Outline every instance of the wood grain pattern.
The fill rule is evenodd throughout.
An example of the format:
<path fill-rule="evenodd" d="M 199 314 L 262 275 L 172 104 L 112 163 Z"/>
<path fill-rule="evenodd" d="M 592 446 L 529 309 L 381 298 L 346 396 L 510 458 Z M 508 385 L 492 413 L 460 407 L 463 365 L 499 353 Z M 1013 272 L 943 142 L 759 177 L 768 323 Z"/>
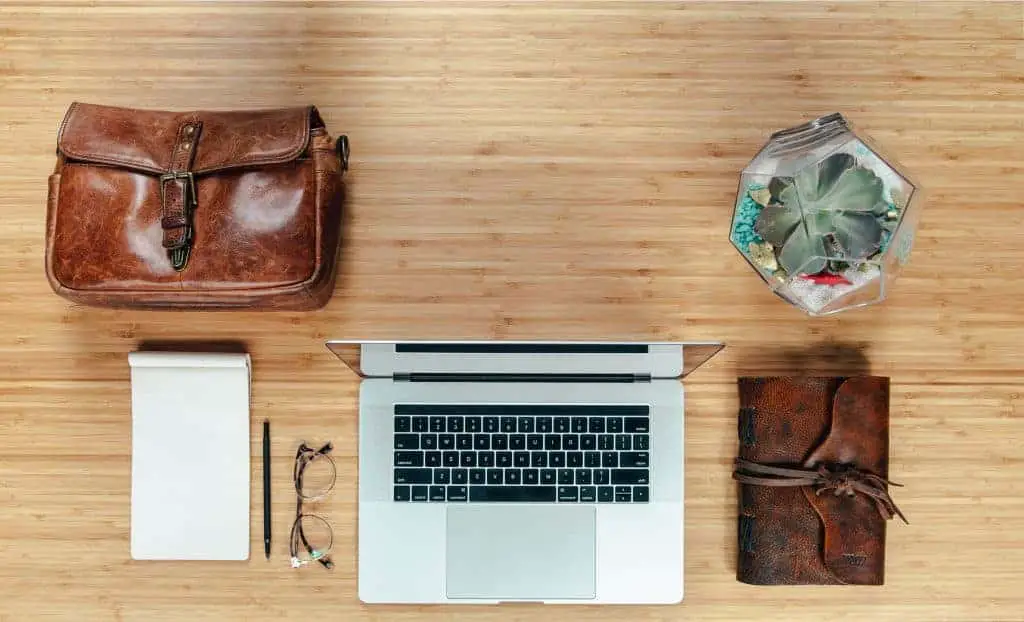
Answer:
<path fill-rule="evenodd" d="M 1024 50 L 1020 2 L 531 2 L 263 3 L 25 2 L 0 3 L 0 533 L 0 619 L 149 620 L 702 620 L 1024 620 L 1024 523 L 1021 283 L 1023 271 Z M 355 599 L 356 383 L 321 345 L 328 338 L 722 339 L 731 347 L 688 381 L 686 602 L 677 608 L 512 607 L 363 607 Z M 73 100 L 168 109 L 260 107 L 317 103 L 333 132 L 347 132 L 354 146 L 339 292 L 325 311 L 309 314 L 123 312 L 74 308 L 51 294 L 43 276 L 44 209 L 57 125 Z M 734 582 L 735 489 L 728 472 L 735 445 L 736 374 L 866 370 L 893 376 L 891 477 L 907 485 L 895 495 L 913 524 L 891 527 L 885 588 L 757 589 Z M 738 172 L 772 131 L 835 110 L 842 111 L 915 174 L 929 193 L 912 261 L 883 306 L 814 322 L 783 305 L 763 287 L 726 241 Z M 130 429 L 127 353 L 144 341 L 239 340 L 254 356 L 253 455 L 258 465 L 260 420 L 275 422 L 275 558 L 262 560 L 258 467 L 253 474 L 253 560 L 245 564 L 134 563 L 128 560 Z M 341 486 L 321 508 L 337 529 L 337 569 L 291 571 L 285 559 L 290 458 L 297 441 L 327 439 L 337 445 Z"/>

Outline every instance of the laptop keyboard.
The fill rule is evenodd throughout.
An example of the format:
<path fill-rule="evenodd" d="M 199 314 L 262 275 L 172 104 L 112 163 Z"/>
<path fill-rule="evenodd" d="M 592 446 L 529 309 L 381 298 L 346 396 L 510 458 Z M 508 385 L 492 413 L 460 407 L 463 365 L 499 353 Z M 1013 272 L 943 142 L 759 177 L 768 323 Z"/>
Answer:
<path fill-rule="evenodd" d="M 399 502 L 510 502 L 581 503 L 648 503 L 650 491 L 650 419 L 648 406 L 624 405 L 609 406 L 535 405 L 427 405 L 399 404 L 394 407 L 394 501 Z"/>

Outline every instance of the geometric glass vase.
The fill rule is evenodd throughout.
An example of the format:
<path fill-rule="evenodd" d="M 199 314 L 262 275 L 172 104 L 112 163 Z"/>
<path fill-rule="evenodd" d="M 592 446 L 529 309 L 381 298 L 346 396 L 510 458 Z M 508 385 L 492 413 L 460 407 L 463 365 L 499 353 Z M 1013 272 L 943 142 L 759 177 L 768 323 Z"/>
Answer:
<path fill-rule="evenodd" d="M 813 316 L 826 315 L 883 301 L 899 270 L 908 260 L 918 220 L 920 190 L 907 175 L 850 127 L 842 115 L 835 113 L 775 134 L 741 173 L 729 240 L 766 284 L 780 297 Z"/>

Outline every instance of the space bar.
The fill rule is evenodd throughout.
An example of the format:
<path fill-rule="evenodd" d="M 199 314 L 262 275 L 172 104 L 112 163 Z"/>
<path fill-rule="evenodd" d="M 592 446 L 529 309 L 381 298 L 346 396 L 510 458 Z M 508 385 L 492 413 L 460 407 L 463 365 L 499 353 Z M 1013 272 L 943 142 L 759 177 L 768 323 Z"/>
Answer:
<path fill-rule="evenodd" d="M 470 486 L 469 491 L 469 502 L 556 502 L 556 486 Z"/>

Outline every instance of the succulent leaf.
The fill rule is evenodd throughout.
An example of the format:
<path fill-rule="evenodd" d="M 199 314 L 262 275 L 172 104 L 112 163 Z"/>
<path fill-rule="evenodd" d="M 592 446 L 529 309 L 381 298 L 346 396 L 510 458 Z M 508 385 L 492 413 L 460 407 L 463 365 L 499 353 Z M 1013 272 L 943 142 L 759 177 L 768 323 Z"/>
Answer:
<path fill-rule="evenodd" d="M 787 239 L 800 222 L 800 210 L 783 205 L 773 204 L 763 209 L 758 216 L 754 226 L 755 233 L 777 248 L 782 247 Z"/>
<path fill-rule="evenodd" d="M 881 245 L 883 228 L 878 219 L 870 213 L 856 213 L 850 212 L 845 214 L 840 218 L 831 219 L 835 237 L 845 256 L 853 258 L 865 258 L 877 251 Z"/>
<path fill-rule="evenodd" d="M 823 238 L 817 235 L 809 235 L 805 226 L 798 226 L 792 232 L 786 241 L 779 254 L 779 266 L 789 274 L 812 274 L 820 272 L 826 267 L 827 263 L 825 257 L 826 253 Z"/>

